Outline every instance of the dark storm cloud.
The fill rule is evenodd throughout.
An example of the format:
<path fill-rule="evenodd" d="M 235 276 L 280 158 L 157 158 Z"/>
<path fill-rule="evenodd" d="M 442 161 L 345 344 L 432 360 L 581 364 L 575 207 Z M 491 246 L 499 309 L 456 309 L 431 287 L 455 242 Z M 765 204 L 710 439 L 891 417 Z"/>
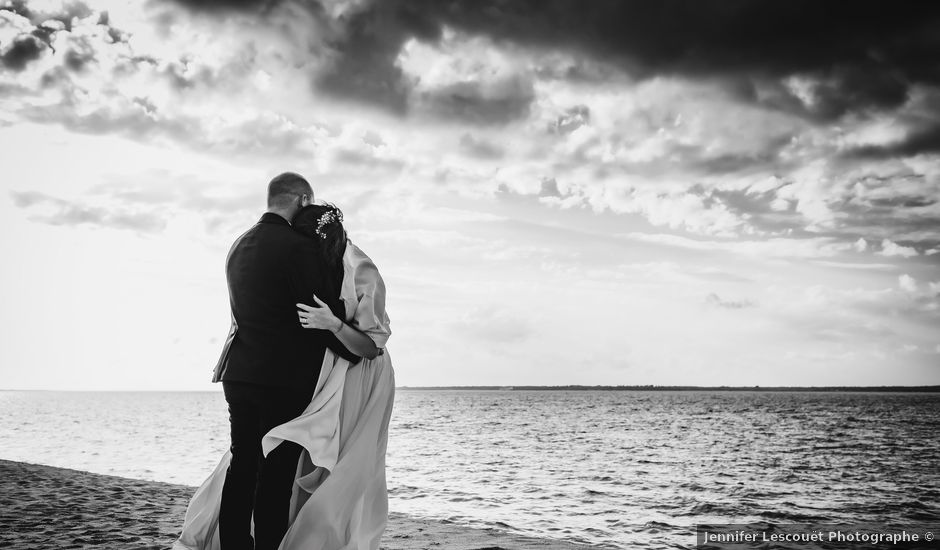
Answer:
<path fill-rule="evenodd" d="M 551 49 L 566 49 L 614 64 L 640 77 L 662 74 L 739 77 L 745 86 L 798 74 L 812 78 L 815 98 L 811 104 L 794 101 L 793 93 L 784 89 L 779 97 L 789 99 L 789 107 L 800 105 L 812 116 L 829 120 L 856 109 L 893 107 L 905 101 L 910 83 L 940 83 L 940 69 L 934 61 L 940 52 L 940 42 L 935 31 L 940 20 L 940 4 L 929 2 L 890 3 L 868 0 L 849 3 L 832 1 L 798 0 L 783 2 L 756 2 L 749 0 L 592 0 L 533 0 L 521 1 L 479 0 L 472 2 L 433 0 L 393 0 L 372 3 L 349 17 L 345 38 L 335 45 L 341 56 L 330 81 L 334 87 L 368 98 L 380 87 L 393 94 L 403 84 L 392 63 L 400 47 L 410 37 L 434 42 L 444 26 L 502 41 Z M 378 76 L 369 85 L 362 69 Z M 748 92 L 758 101 L 761 89 Z"/>
<path fill-rule="evenodd" d="M 39 58 L 42 52 L 46 47 L 40 39 L 32 35 L 19 35 L 14 39 L 12 45 L 0 57 L 0 64 L 15 71 L 19 71 L 24 69 L 28 63 Z"/>
<path fill-rule="evenodd" d="M 369 102 L 399 113 L 404 113 L 408 106 L 408 97 L 413 86 L 396 63 L 400 49 L 407 40 L 414 37 L 427 41 L 438 41 L 441 35 L 441 28 L 438 23 L 418 12 L 419 6 L 412 7 L 406 3 L 378 1 L 375 5 L 355 13 L 345 21 L 343 37 L 332 44 L 337 54 L 330 67 L 317 77 L 317 86 L 340 97 Z"/>
<path fill-rule="evenodd" d="M 395 62 L 401 47 L 408 38 L 415 36 L 436 41 L 441 30 L 430 21 L 416 16 L 407 6 L 389 2 L 390 10 L 384 10 L 380 1 L 375 7 L 360 11 L 338 22 L 342 30 L 342 37 L 330 43 L 330 47 L 336 50 L 329 67 L 315 76 L 315 82 L 318 88 L 339 97 L 376 105 L 396 113 L 406 112 L 411 85 Z M 269 16 L 279 5 L 290 3 L 282 0 L 172 0 L 176 4 L 197 12 L 224 15 L 235 12 Z M 319 20 L 326 21 L 329 17 L 321 4 L 315 1 L 295 2 Z"/>
<path fill-rule="evenodd" d="M 328 44 L 334 55 L 331 66 L 316 77 L 317 87 L 340 97 L 367 102 L 398 113 L 407 112 L 413 85 L 395 62 L 402 47 L 410 39 L 433 43 L 439 41 L 445 28 L 539 49 L 568 51 L 618 68 L 639 78 L 666 75 L 726 78 L 740 98 L 821 120 L 833 120 L 855 111 L 896 107 L 908 98 L 911 84 L 940 84 L 940 67 L 934 61 L 940 54 L 940 2 L 889 3 L 883 0 L 862 0 L 851 3 L 833 0 L 754 1 L 750 0 L 526 0 L 382 0 L 351 7 L 334 24 L 340 30 Z M 218 11 L 265 11 L 284 1 L 203 0 L 179 2 L 193 8 Z M 811 99 L 782 80 L 795 75 L 807 79 Z M 459 97 L 448 105 L 450 113 L 460 118 L 468 113 Z M 327 18 L 327 10 L 315 2 L 301 4 L 318 17 Z"/>
<path fill-rule="evenodd" d="M 195 11 L 208 12 L 232 12 L 239 11 L 266 12 L 278 5 L 285 2 L 278 0 L 175 0 L 175 3 Z"/>

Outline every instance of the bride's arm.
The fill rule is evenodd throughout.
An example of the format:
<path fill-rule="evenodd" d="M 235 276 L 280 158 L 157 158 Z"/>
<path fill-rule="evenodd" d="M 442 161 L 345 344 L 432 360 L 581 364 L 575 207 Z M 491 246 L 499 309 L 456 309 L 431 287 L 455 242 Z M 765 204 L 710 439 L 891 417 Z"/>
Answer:
<path fill-rule="evenodd" d="M 363 333 L 334 315 L 327 304 L 314 295 L 314 299 L 320 307 L 314 307 L 300 303 L 296 304 L 301 325 L 305 328 L 312 329 L 325 329 L 333 333 L 339 341 L 355 354 L 372 360 L 383 352 L 377 347 L 371 337 Z"/>

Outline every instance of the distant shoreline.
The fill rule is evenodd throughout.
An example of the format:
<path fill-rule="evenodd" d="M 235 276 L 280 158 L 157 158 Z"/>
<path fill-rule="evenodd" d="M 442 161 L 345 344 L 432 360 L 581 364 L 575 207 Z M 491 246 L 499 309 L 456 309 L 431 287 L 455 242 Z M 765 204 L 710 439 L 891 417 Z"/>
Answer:
<path fill-rule="evenodd" d="M 672 386 L 650 385 L 619 385 L 615 386 L 603 385 L 588 386 L 584 385 L 564 385 L 552 386 L 530 385 L 502 386 L 484 386 L 397 386 L 395 390 L 414 391 L 433 391 L 437 390 L 458 391 L 714 391 L 737 392 L 815 392 L 820 393 L 833 392 L 904 393 L 940 393 L 940 385 L 904 386 Z M 100 390 L 78 389 L 72 390 L 46 389 L 0 388 L 0 392 L 21 392 L 116 393 L 222 393 L 220 385 L 217 390 Z"/>
<path fill-rule="evenodd" d="M 648 385 L 593 386 L 577 385 L 564 385 L 562 386 L 401 386 L 395 389 L 404 390 L 447 390 L 512 391 L 719 391 L 784 392 L 873 392 L 896 393 L 940 393 L 940 385 L 920 386 L 670 386 Z"/>

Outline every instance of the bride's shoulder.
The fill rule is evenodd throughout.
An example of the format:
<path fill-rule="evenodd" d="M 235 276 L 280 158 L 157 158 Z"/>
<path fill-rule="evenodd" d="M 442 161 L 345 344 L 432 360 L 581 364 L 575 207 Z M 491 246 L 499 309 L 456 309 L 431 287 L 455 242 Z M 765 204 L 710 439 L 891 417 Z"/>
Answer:
<path fill-rule="evenodd" d="M 377 267 L 370 257 L 360 248 L 349 240 L 344 257 L 344 262 L 349 273 L 352 274 L 356 287 L 362 292 L 370 294 L 374 291 L 375 287 L 384 288 L 384 283 L 379 272 Z M 370 287 L 373 290 L 367 290 L 366 287 Z"/>
<path fill-rule="evenodd" d="M 369 269 L 376 269 L 375 265 L 371 258 L 354 243 L 352 241 L 348 241 L 344 255 L 344 262 L 348 265 L 356 270 Z"/>

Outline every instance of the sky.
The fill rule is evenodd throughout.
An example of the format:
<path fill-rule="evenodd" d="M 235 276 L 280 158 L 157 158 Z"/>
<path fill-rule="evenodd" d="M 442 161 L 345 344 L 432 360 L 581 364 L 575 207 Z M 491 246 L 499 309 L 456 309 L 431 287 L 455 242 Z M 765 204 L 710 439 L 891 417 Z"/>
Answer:
<path fill-rule="evenodd" d="M 386 282 L 393 335 L 389 343 L 398 385 L 940 385 L 940 65 L 940 4 L 924 2 L 535 0 L 123 1 L 0 0 L 0 334 L 0 389 L 218 390 L 208 381 L 230 324 L 223 261 L 232 242 L 264 213 L 266 183 L 280 171 L 296 171 L 310 179 L 317 197 L 343 209 L 350 238 L 376 262 Z"/>

